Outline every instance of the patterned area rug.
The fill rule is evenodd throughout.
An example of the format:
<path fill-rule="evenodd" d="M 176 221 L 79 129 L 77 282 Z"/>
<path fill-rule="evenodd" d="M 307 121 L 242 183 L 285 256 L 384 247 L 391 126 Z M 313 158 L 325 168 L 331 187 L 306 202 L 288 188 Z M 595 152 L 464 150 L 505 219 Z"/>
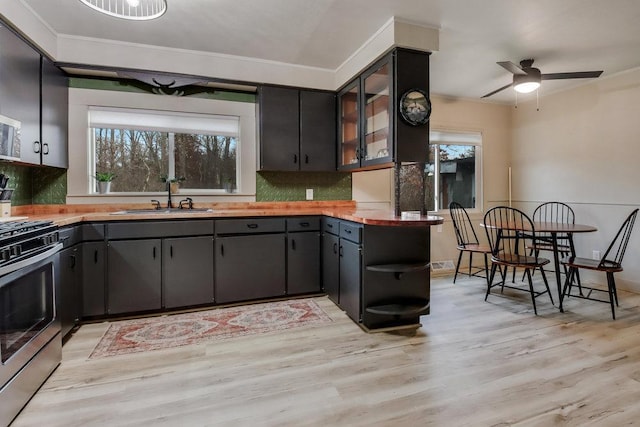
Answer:
<path fill-rule="evenodd" d="M 100 341 L 88 358 L 99 358 L 187 345 L 222 339 L 281 330 L 304 326 L 325 324 L 333 320 L 311 299 L 292 300 L 249 305 L 149 318 L 113 322 L 109 327 Z"/>

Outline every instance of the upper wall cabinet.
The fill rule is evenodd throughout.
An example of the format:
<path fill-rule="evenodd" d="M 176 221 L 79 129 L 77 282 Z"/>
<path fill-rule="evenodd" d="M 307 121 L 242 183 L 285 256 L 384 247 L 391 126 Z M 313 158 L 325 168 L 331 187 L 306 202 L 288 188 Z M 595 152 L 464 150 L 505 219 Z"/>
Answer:
<path fill-rule="evenodd" d="M 24 163 L 40 164 L 39 144 L 40 138 L 40 54 L 33 49 L 10 30 L 0 22 L 0 114 L 21 122 L 21 150 L 20 157 Z"/>
<path fill-rule="evenodd" d="M 373 169 L 391 166 L 395 162 L 423 162 L 427 159 L 429 127 L 427 123 L 415 124 L 401 118 L 400 102 L 404 94 L 413 92 L 429 94 L 429 53 L 400 49 L 395 49 L 370 66 L 360 75 L 343 87 L 338 94 L 338 169 L 343 170 Z M 416 105 L 417 109 L 424 105 Z"/>
<path fill-rule="evenodd" d="M 68 168 L 68 78 L 65 73 L 58 68 L 49 60 L 43 57 L 41 73 L 41 133 L 40 137 L 41 145 L 41 163 L 45 165 L 63 168 Z"/>
<path fill-rule="evenodd" d="M 267 171 L 336 171 L 335 151 L 336 107 L 334 92 L 328 92 L 264 86 L 260 88 L 258 96 L 260 140 L 260 170 Z"/>
<path fill-rule="evenodd" d="M 22 162 L 30 164 L 54 166 L 64 168 L 68 167 L 67 139 L 68 117 L 68 79 L 63 72 L 0 22 L 0 114 L 21 122 L 21 148 L 20 157 Z"/>

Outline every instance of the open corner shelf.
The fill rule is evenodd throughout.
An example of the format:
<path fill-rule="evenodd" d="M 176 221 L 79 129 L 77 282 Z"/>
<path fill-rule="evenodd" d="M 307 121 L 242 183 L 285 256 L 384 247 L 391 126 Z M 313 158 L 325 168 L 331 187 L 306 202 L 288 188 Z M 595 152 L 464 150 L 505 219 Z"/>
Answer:
<path fill-rule="evenodd" d="M 410 299 L 406 300 L 399 300 L 395 302 L 386 303 L 378 305 L 373 305 L 365 308 L 365 311 L 373 314 L 399 316 L 408 316 L 425 314 L 428 310 L 430 306 L 430 301 L 421 299 Z"/>

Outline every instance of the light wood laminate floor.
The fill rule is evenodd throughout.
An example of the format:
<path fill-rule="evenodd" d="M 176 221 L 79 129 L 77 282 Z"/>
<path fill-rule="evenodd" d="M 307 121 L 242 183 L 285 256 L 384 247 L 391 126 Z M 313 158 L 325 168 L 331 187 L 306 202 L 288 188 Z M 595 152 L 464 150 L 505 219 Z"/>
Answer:
<path fill-rule="evenodd" d="M 614 322 L 607 304 L 573 299 L 566 301 L 566 313 L 559 313 L 545 295 L 538 300 L 538 317 L 534 316 L 528 294 L 522 293 L 510 298 L 493 294 L 484 302 L 485 280 L 460 277 L 454 286 L 448 277 L 432 279 L 432 315 L 422 317 L 422 326 L 413 337 L 397 333 L 366 334 L 325 297 L 316 299 L 335 321 L 330 325 L 289 330 L 258 336 L 250 336 L 147 353 L 88 360 L 88 356 L 107 327 L 105 323 L 82 326 L 63 348 L 63 362 L 16 420 L 12 426 L 235 426 L 544 426 L 621 426 L 640 422 L 640 296 L 619 291 L 620 305 Z"/>

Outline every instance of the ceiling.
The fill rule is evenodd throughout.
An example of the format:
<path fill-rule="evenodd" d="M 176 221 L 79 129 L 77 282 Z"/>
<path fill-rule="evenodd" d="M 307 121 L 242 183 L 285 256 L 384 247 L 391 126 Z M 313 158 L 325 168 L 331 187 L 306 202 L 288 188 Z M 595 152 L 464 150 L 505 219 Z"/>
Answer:
<path fill-rule="evenodd" d="M 168 12 L 156 21 L 134 22 L 104 16 L 81 4 L 79 0 L 21 0 L 58 35 L 106 39 L 133 43 L 232 55 L 335 70 L 393 16 L 408 22 L 440 28 L 440 49 L 431 56 L 431 93 L 456 97 L 477 98 L 511 82 L 511 74 L 496 64 L 497 60 L 513 62 L 532 57 L 543 73 L 604 70 L 602 77 L 640 66 L 640 2 L 636 0 L 482 0 L 258 0 L 168 0 Z M 544 81 L 541 95 L 584 83 L 584 80 Z M 513 90 L 506 90 L 487 99 L 498 102 L 515 102 Z"/>

